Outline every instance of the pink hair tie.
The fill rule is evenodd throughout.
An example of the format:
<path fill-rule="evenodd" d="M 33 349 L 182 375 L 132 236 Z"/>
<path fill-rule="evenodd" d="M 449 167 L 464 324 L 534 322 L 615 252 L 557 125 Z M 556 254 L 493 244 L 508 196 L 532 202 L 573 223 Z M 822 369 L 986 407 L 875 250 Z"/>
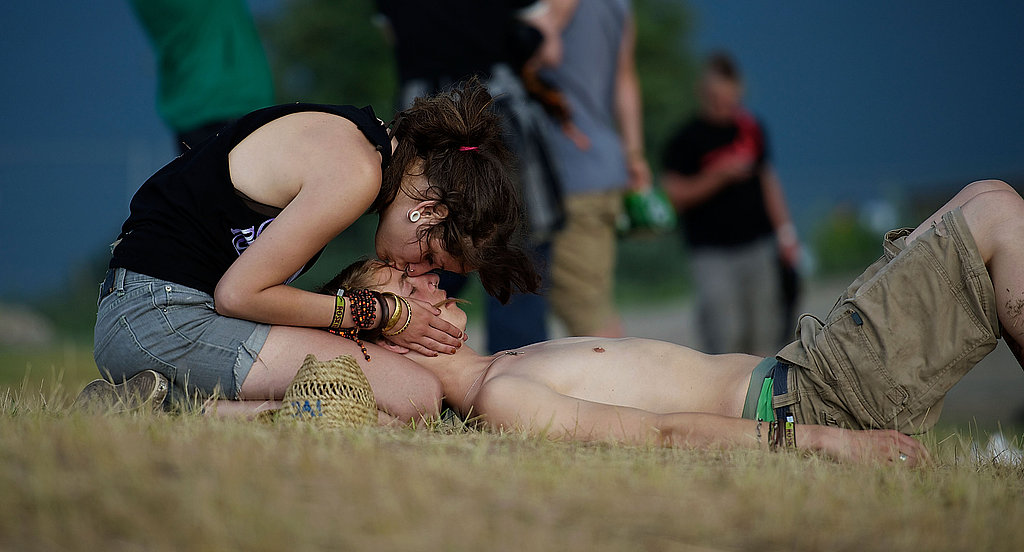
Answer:
<path fill-rule="evenodd" d="M 476 146 L 460 146 L 459 151 L 463 152 L 476 150 L 479 148 Z"/>

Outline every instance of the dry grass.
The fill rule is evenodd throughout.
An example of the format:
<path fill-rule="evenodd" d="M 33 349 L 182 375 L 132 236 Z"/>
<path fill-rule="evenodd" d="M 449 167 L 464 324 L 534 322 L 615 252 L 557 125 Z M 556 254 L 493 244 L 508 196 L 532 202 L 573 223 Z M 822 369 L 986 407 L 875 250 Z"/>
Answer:
<path fill-rule="evenodd" d="M 1024 550 L 1024 469 L 966 461 L 971 432 L 946 430 L 925 437 L 938 462 L 919 470 L 837 464 L 820 458 L 746 451 L 699 451 L 556 443 L 514 434 L 495 435 L 440 421 L 419 429 L 316 431 L 301 425 L 213 420 L 193 415 L 152 414 L 89 416 L 68 409 L 83 376 L 66 373 L 41 384 L 33 377 L 7 391 L 0 384 L 0 550 L 517 550 Z"/>

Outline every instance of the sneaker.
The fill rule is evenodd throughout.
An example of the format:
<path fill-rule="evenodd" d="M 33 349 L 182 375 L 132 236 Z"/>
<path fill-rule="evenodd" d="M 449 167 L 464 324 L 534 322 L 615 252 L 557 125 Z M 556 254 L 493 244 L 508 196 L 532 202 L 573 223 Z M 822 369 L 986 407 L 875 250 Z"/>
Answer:
<path fill-rule="evenodd" d="M 168 392 L 169 382 L 166 377 L 152 370 L 145 370 L 118 384 L 113 384 L 103 379 L 94 380 L 85 386 L 75 401 L 73 408 L 96 413 L 115 413 L 135 411 L 147 406 L 153 410 L 159 410 Z"/>

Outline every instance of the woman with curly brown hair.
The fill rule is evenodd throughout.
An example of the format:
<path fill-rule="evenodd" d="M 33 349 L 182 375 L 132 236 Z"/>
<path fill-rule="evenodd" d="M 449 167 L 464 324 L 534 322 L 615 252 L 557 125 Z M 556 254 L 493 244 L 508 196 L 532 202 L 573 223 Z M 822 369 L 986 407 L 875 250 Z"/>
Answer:
<path fill-rule="evenodd" d="M 218 396 L 247 401 L 237 406 L 250 410 L 261 401 L 279 399 L 308 352 L 327 359 L 346 353 L 358 357 L 384 412 L 405 419 L 437 412 L 441 390 L 435 377 L 411 362 L 370 363 L 368 359 L 384 350 L 332 334 L 354 337 L 357 329 L 385 328 L 398 307 L 395 297 L 373 294 L 331 298 L 287 285 L 311 266 L 327 244 L 367 211 L 380 216 L 375 242 L 377 257 L 412 276 L 440 268 L 460 272 L 477 270 L 487 292 L 504 301 L 515 291 L 535 292 L 539 278 L 527 257 L 513 242 L 520 220 L 520 202 L 510 177 L 512 158 L 502 143 L 500 121 L 490 109 L 491 95 L 475 80 L 461 88 L 420 100 L 397 116 L 389 131 L 368 107 L 303 104 L 282 105 L 251 112 L 167 165 L 147 180 L 131 200 L 131 212 L 116 243 L 99 299 L 94 355 L 101 374 L 145 398 L 162 400 L 169 386 L 172 396 Z M 439 317 L 439 309 L 413 301 L 408 326 L 388 333 L 391 343 L 428 356 L 454 353 L 465 339 L 462 331 Z M 113 397 L 117 388 L 99 379 L 85 389 L 82 401 Z"/>

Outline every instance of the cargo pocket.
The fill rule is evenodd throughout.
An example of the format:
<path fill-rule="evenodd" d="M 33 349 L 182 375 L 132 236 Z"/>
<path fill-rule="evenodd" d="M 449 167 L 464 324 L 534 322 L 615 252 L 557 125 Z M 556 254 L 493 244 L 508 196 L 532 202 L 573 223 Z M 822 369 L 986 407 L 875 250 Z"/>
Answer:
<path fill-rule="evenodd" d="M 881 345 L 872 329 L 865 322 L 866 315 L 844 303 L 838 312 L 834 313 L 824 330 L 827 347 L 823 354 L 832 357 L 826 361 L 835 378 L 834 388 L 850 414 L 865 427 L 887 427 L 903 409 L 910 393 L 890 372 L 879 351 Z"/>
<path fill-rule="evenodd" d="M 935 244 L 919 238 L 842 304 L 828 319 L 828 344 L 844 390 L 852 403 L 859 403 L 875 426 L 894 428 L 923 421 L 928 412 L 941 407 L 941 401 L 950 388 L 991 348 L 992 336 L 970 304 L 961 273 L 952 272 L 958 264 L 942 263 L 935 255 Z M 944 244 L 943 249 L 948 250 L 952 244 Z M 947 238 L 931 237 L 937 241 Z"/>

